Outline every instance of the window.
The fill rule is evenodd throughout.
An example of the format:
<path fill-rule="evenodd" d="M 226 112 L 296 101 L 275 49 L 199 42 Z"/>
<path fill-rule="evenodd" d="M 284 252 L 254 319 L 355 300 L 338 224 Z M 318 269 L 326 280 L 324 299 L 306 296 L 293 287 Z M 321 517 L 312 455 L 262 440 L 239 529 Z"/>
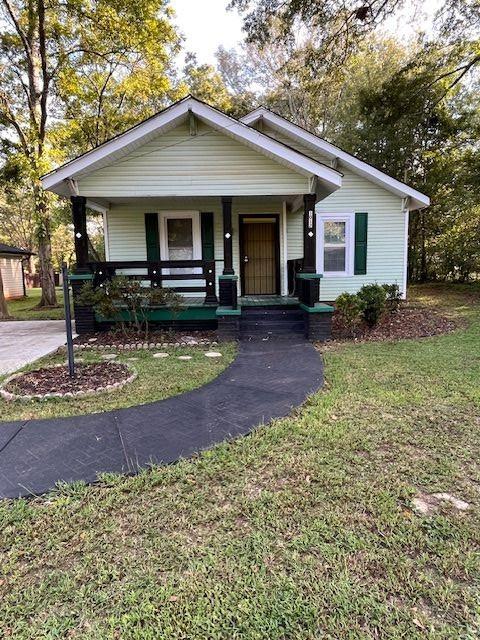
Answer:
<path fill-rule="evenodd" d="M 201 242 L 200 219 L 198 212 L 169 212 L 160 214 L 162 221 L 160 233 L 161 237 L 161 256 L 162 260 L 197 260 L 201 259 Z M 180 274 L 197 272 L 198 268 L 194 270 L 190 267 L 173 268 L 169 270 L 169 274 Z"/>
<path fill-rule="evenodd" d="M 354 218 L 354 214 L 345 214 L 339 215 L 321 214 L 318 216 L 317 235 L 317 267 L 320 273 L 323 273 L 325 277 L 340 276 L 347 276 L 352 275 L 353 263 L 353 253 L 354 245 L 353 240 Z"/>

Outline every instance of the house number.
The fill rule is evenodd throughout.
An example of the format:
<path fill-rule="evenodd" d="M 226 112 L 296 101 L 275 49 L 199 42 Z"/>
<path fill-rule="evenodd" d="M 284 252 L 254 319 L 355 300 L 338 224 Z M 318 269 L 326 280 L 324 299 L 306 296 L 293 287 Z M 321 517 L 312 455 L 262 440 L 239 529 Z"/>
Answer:
<path fill-rule="evenodd" d="M 313 228 L 313 211 L 311 210 L 309 210 L 308 215 L 308 228 L 311 229 Z"/>

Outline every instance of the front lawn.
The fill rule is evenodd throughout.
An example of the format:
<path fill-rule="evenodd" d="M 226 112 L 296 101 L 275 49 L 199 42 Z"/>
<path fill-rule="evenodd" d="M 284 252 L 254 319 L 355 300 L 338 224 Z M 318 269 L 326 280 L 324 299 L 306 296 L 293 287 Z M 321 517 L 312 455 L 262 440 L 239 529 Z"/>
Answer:
<path fill-rule="evenodd" d="M 100 412 L 161 400 L 174 395 L 180 394 L 207 383 L 218 375 L 233 360 L 236 350 L 234 344 L 230 343 L 216 347 L 223 355 L 218 358 L 209 358 L 204 355 L 213 348 L 207 347 L 170 347 L 157 350 L 170 355 L 164 358 L 154 358 L 154 350 L 123 351 L 112 349 L 99 352 L 86 350 L 74 353 L 77 363 L 88 363 L 103 362 L 102 355 L 117 353 L 116 362 L 125 363 L 134 368 L 138 375 L 135 380 L 124 387 L 114 391 L 108 391 L 86 397 L 53 398 L 46 400 L 39 400 L 7 402 L 0 396 L 0 420 L 7 421 L 68 416 Z M 66 361 L 66 353 L 44 357 L 23 369 L 32 370 Z M 191 360 L 179 360 L 177 356 L 191 356 Z"/>
<path fill-rule="evenodd" d="M 57 287 L 56 289 L 58 306 L 53 308 L 46 308 L 38 309 L 36 308 L 40 301 L 41 295 L 41 289 L 37 288 L 27 289 L 27 296 L 21 299 L 8 301 L 7 305 L 9 313 L 14 320 L 56 320 L 64 318 L 63 299 L 63 294 L 62 289 Z"/>
<path fill-rule="evenodd" d="M 478 288 L 416 287 L 415 298 L 464 323 L 460 329 L 447 335 L 410 341 L 334 345 L 324 348 L 326 387 L 290 418 L 279 420 L 242 439 L 215 447 L 197 458 L 132 477 L 107 477 L 97 486 L 70 485 L 44 498 L 3 503 L 0 508 L 1 553 L 0 608 L 0 636 L 16 638 L 147 639 L 223 639 L 259 640 L 479 638 L 480 631 L 479 584 L 480 570 L 480 297 Z M 432 515 L 418 515 L 411 506 L 415 495 L 445 491 L 471 504 L 464 512 L 445 505 Z"/>

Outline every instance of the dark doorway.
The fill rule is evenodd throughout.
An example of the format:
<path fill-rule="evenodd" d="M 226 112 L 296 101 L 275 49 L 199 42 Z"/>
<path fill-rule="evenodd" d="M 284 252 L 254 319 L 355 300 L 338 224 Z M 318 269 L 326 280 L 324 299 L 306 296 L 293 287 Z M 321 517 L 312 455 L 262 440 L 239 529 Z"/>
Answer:
<path fill-rule="evenodd" d="M 239 219 L 240 231 L 240 252 L 241 274 L 242 295 L 275 295 L 280 293 L 279 272 L 279 216 L 272 214 L 260 215 L 241 215 Z"/>

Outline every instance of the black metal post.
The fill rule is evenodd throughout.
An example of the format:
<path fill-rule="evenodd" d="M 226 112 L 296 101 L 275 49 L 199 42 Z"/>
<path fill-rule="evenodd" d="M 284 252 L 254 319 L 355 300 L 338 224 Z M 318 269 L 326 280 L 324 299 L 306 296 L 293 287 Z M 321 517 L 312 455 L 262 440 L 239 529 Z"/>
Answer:
<path fill-rule="evenodd" d="M 71 318 L 70 301 L 70 296 L 68 274 L 67 266 L 64 262 L 62 265 L 62 281 L 64 300 L 65 320 L 66 326 L 67 346 L 69 373 L 70 377 L 75 377 L 75 371 L 74 354 Z"/>

